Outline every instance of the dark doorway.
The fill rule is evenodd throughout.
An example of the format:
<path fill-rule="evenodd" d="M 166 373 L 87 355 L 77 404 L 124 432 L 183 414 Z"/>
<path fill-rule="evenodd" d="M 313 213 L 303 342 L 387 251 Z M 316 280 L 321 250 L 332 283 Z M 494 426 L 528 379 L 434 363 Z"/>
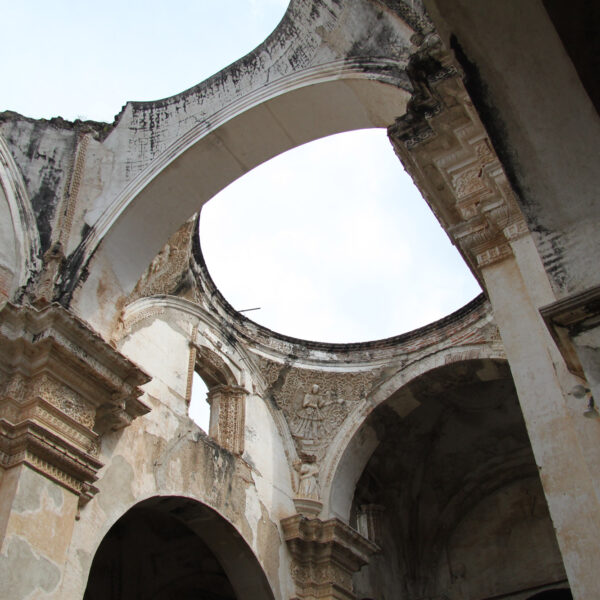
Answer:
<path fill-rule="evenodd" d="M 253 553 L 233 527 L 213 510 L 193 500 L 177 497 L 151 498 L 133 507 L 112 526 L 98 548 L 91 567 L 84 600 L 217 600 L 239 600 L 249 596 L 260 600 L 272 600 L 273 596 L 263 571 Z"/>
<path fill-rule="evenodd" d="M 176 598 L 183 600 L 237 600 L 230 583 L 221 565 L 203 541 L 188 528 L 174 517 L 156 510 L 144 508 L 134 508 L 118 521 L 109 531 L 94 558 L 84 600 L 119 600 L 129 598 L 156 600 L 169 600 Z"/>

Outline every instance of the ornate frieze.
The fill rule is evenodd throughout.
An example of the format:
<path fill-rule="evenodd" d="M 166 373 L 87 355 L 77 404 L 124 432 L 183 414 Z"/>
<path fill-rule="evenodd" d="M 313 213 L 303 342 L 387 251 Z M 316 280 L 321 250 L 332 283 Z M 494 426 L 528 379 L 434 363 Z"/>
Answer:
<path fill-rule="evenodd" d="M 135 418 L 148 412 L 149 408 L 137 397 L 142 393 L 138 386 L 148 381 L 148 377 L 137 367 L 105 342 L 82 322 L 57 305 L 48 306 L 42 310 L 8 304 L 0 311 L 0 461 L 5 469 L 24 463 L 79 495 L 81 503 L 85 503 L 96 491 L 93 484 L 102 465 L 98 458 L 100 438 L 104 432 L 125 427 Z"/>
<path fill-rule="evenodd" d="M 433 34 L 426 37 L 419 50 L 412 58 L 409 73 L 415 90 L 407 114 L 397 120 L 388 130 L 388 135 L 401 161 L 453 242 L 459 249 L 478 278 L 479 269 L 512 255 L 510 242 L 526 234 L 528 229 L 498 158 L 465 88 L 460 70 L 453 62 L 450 54 L 443 49 L 438 37 Z"/>
<path fill-rule="evenodd" d="M 293 600 L 341 599 L 352 600 L 356 599 L 352 586 L 352 575 L 368 562 L 368 557 L 380 548 L 338 519 L 331 519 L 326 521 L 297 514 L 281 521 L 284 538 L 292 557 L 291 572 L 296 588 L 296 596 Z"/>

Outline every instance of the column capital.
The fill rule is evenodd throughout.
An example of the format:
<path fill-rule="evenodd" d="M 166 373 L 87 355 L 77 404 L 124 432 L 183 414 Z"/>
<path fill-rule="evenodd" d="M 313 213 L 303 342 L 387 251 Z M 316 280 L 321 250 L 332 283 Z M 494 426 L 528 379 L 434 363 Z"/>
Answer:
<path fill-rule="evenodd" d="M 352 590 L 352 575 L 368 562 L 369 556 L 379 550 L 378 546 L 335 517 L 326 521 L 297 514 L 281 520 L 285 540 L 292 557 L 291 571 L 296 587 L 297 598 L 305 600 L 327 599 L 354 600 L 355 596 Z"/>

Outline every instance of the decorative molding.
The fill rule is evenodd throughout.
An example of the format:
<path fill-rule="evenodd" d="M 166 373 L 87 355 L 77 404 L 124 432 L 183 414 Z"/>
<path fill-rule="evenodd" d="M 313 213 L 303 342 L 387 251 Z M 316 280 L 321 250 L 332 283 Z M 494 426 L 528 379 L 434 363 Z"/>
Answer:
<path fill-rule="evenodd" d="M 195 374 L 196 356 L 197 351 L 193 343 L 190 343 L 187 374 L 186 391 L 185 398 L 186 404 L 189 408 L 191 401 L 193 384 L 194 372 Z"/>
<path fill-rule="evenodd" d="M 71 230 L 76 208 L 79 191 L 84 172 L 87 152 L 90 140 L 92 136 L 88 133 L 80 133 L 78 136 L 78 142 L 75 150 L 71 167 L 70 180 L 63 199 L 63 210 L 59 227 L 59 242 L 63 247 L 67 246 L 69 235 Z"/>
<path fill-rule="evenodd" d="M 352 576 L 363 566 L 368 563 L 368 557 L 379 550 L 378 546 L 367 539 L 337 518 L 324 521 L 298 514 L 281 520 L 283 535 L 292 557 L 291 572 L 296 588 L 296 595 L 293 600 L 311 600 L 324 599 L 355 600 L 352 584 Z"/>
<path fill-rule="evenodd" d="M 529 231 L 492 144 L 471 102 L 462 80 L 462 73 L 436 35 L 429 35 L 410 61 L 408 72 L 415 90 L 406 114 L 388 128 L 388 136 L 405 168 L 477 278 L 482 281 L 481 269 L 512 256 L 511 242 L 527 234 Z"/>
<path fill-rule="evenodd" d="M 140 369 L 120 354 L 84 324 L 58 305 L 51 305 L 41 310 L 31 307 L 20 307 L 7 303 L 0 312 L 0 461 L 5 468 L 26 464 L 79 496 L 82 505 L 98 491 L 93 486 L 102 463 L 98 460 L 100 438 L 105 431 L 122 429 L 137 417 L 147 413 L 150 409 L 137 397 L 142 393 L 139 387 L 150 379 Z"/>

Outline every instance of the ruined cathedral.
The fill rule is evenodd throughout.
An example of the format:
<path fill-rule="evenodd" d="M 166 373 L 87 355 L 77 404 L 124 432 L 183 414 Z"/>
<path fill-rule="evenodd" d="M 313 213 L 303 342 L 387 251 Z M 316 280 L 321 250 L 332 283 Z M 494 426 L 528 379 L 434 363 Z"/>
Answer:
<path fill-rule="evenodd" d="M 600 598 L 600 416 L 594 398 L 600 398 L 600 206 L 597 189 L 600 158 L 598 3 L 576 0 L 292 0 L 280 24 L 256 50 L 197 86 L 159 102 L 128 102 L 113 124 L 30 119 L 13 112 L 0 113 L 0 593 L 2 599 L 102 600 L 547 600 Z M 386 128 L 392 149 L 481 286 L 484 294 L 441 320 L 393 338 L 356 344 L 318 343 L 279 335 L 235 312 L 212 282 L 202 255 L 197 224 L 200 207 L 231 182 L 272 157 L 313 139 L 361 128 Z M 209 387 L 210 427 L 206 434 L 187 416 L 194 373 Z"/>

